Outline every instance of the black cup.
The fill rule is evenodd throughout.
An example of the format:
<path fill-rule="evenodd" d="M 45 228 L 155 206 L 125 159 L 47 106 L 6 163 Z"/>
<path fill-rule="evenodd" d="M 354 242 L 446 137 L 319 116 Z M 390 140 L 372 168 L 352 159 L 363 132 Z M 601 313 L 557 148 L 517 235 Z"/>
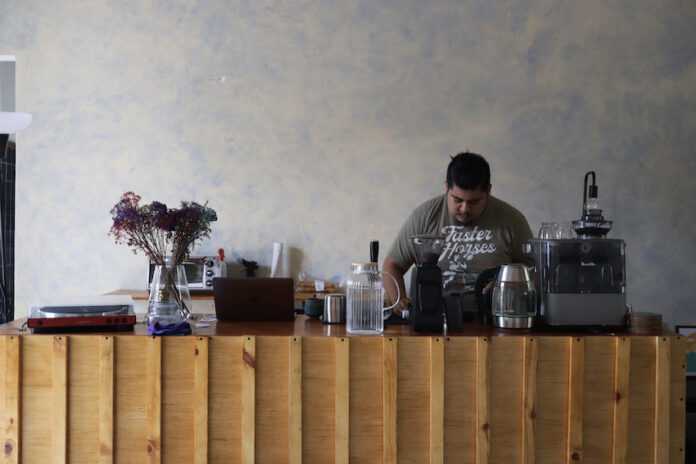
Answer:
<path fill-rule="evenodd" d="M 307 316 L 313 318 L 319 318 L 323 314 L 324 304 L 324 300 L 321 298 L 306 298 L 304 305 L 304 311 Z"/>

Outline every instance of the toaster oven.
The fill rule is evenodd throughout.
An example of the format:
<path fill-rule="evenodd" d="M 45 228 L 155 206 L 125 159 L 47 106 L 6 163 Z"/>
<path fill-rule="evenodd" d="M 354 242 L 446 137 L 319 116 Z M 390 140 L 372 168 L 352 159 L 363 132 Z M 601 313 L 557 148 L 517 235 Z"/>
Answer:
<path fill-rule="evenodd" d="M 227 270 L 225 261 L 221 261 L 219 256 L 191 256 L 182 263 L 184 267 L 189 290 L 213 290 L 213 278 L 218 277 L 226 277 Z M 151 286 L 155 268 L 156 265 L 150 260 L 148 260 L 147 289 L 149 291 Z"/>

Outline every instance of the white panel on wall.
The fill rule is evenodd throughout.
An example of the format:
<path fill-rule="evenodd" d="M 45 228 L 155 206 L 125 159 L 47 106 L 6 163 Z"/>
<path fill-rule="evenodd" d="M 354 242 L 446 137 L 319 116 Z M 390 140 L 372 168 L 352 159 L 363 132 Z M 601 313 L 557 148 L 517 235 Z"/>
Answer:
<path fill-rule="evenodd" d="M 0 55 L 0 111 L 10 112 L 15 110 L 15 57 L 11 55 Z"/>

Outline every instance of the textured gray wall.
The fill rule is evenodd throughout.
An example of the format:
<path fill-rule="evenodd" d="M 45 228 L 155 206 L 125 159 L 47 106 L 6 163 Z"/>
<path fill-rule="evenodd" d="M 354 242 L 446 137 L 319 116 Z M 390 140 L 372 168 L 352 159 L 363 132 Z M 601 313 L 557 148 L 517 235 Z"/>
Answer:
<path fill-rule="evenodd" d="M 33 297 L 57 294 L 89 294 L 143 286 L 144 261 L 107 237 L 110 209 L 123 191 L 134 190 L 150 201 L 209 200 L 220 216 L 212 238 L 196 251 L 206 253 L 223 246 L 229 254 L 269 264 L 273 240 L 283 240 L 293 248 L 293 271 L 338 281 L 353 261 L 367 259 L 369 239 L 379 239 L 385 251 L 408 212 L 420 202 L 442 191 L 447 156 L 468 148 L 486 155 L 493 167 L 493 193 L 522 209 L 535 230 L 543 220 L 570 220 L 580 216 L 583 173 L 595 169 L 606 216 L 616 222 L 611 236 L 627 242 L 628 299 L 638 311 L 660 311 L 669 324 L 695 324 L 696 190 L 696 27 L 696 3 L 666 0 L 598 1 L 372 1 L 210 1 L 160 0 L 145 1 L 9 0 L 0 19 L 0 53 L 17 57 L 17 110 L 34 113 L 32 125 L 18 136 L 17 219 L 17 315 L 22 317 Z"/>

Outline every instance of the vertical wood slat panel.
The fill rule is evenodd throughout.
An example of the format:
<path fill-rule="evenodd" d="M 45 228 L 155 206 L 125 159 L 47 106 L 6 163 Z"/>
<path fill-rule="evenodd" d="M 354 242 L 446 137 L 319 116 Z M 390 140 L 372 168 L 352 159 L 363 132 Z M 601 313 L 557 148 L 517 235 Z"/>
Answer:
<path fill-rule="evenodd" d="M 21 449 L 21 463 L 27 464 L 51 462 L 52 457 L 53 433 L 54 388 L 53 337 L 49 335 L 39 335 L 30 337 L 22 336 L 21 350 L 20 387 L 21 406 L 19 413 L 21 417 L 20 441 Z"/>
<path fill-rule="evenodd" d="M 20 395 L 20 369 L 21 365 L 20 352 L 21 337 L 16 336 L 2 337 L 4 345 L 4 369 L 3 373 L 4 377 L 3 404 L 4 402 L 3 415 L 3 421 L 2 425 L 4 434 L 3 453 L 5 458 L 5 462 L 9 464 L 16 464 L 20 462 Z"/>
<path fill-rule="evenodd" d="M 568 394 L 567 387 L 569 367 L 568 362 L 570 349 L 567 337 L 559 336 L 537 336 L 534 342 L 538 343 L 537 384 L 537 403 L 535 424 L 537 439 L 534 445 L 535 449 L 535 462 L 542 464 L 557 464 L 566 462 L 567 418 Z"/>
<path fill-rule="evenodd" d="M 147 348 L 147 425 L 148 429 L 147 452 L 147 462 L 157 464 L 161 463 L 161 451 L 162 447 L 161 438 L 162 396 L 162 339 L 159 337 L 148 337 Z"/>
<path fill-rule="evenodd" d="M 288 434 L 289 457 L 288 462 L 291 464 L 300 464 L 302 461 L 302 341 L 301 337 L 289 337 L 288 362 L 289 369 L 288 376 Z"/>
<path fill-rule="evenodd" d="M 525 337 L 524 342 L 524 349 L 525 353 L 524 357 L 523 378 L 523 421 L 522 425 L 523 429 L 523 445 L 524 449 L 522 455 L 524 464 L 535 464 L 535 437 L 537 389 L 538 342 L 535 342 L 534 338 Z"/>
<path fill-rule="evenodd" d="M 304 406 L 302 413 L 302 456 L 303 462 L 310 463 L 336 462 L 336 422 L 340 419 L 336 411 L 336 396 L 341 394 L 336 388 L 336 358 L 337 344 L 341 341 L 335 337 L 316 337 L 312 336 L 302 338 L 302 402 Z"/>
<path fill-rule="evenodd" d="M 445 337 L 444 400 L 444 456 L 445 462 L 456 462 L 473 463 L 475 459 L 476 444 L 476 354 L 477 337 L 451 337 Z"/>
<path fill-rule="evenodd" d="M 491 359 L 490 354 L 490 339 L 487 337 L 477 337 L 476 386 L 476 394 L 477 398 L 476 407 L 476 464 L 488 464 L 490 461 L 490 366 Z"/>
<path fill-rule="evenodd" d="M 615 337 L 615 344 L 614 375 L 614 387 L 615 395 L 614 400 L 613 423 L 613 437 L 612 464 L 626 464 L 626 460 L 628 441 L 628 421 L 629 399 L 630 369 L 630 337 Z"/>
<path fill-rule="evenodd" d="M 524 358 L 525 354 L 524 337 L 492 336 L 490 344 L 490 391 L 489 395 L 490 411 L 489 427 L 490 431 L 490 453 L 489 462 L 496 463 L 521 463 L 524 459 L 524 437 L 522 425 L 524 421 Z"/>
<path fill-rule="evenodd" d="M 148 392 L 147 388 L 148 376 L 148 345 L 150 341 L 149 337 L 143 336 L 117 335 L 114 340 L 114 385 L 113 389 L 114 403 L 114 441 L 113 445 L 114 455 L 114 461 L 118 463 L 142 462 L 146 460 L 149 435 L 147 408 L 148 402 Z"/>
<path fill-rule="evenodd" d="M 670 437 L 669 433 L 670 415 L 669 392 L 670 392 L 671 356 L 670 343 L 668 337 L 656 336 L 655 339 L 655 414 L 654 433 L 655 451 L 654 462 L 657 464 L 667 464 L 669 460 Z"/>
<path fill-rule="evenodd" d="M 113 463 L 114 415 L 114 338 L 107 336 L 100 338 L 99 343 L 99 430 L 99 456 L 100 464 L 109 464 Z"/>
<path fill-rule="evenodd" d="M 578 337 L 569 337 L 569 368 L 568 391 L 567 434 L 567 461 L 569 464 L 582 462 L 582 419 L 584 376 L 584 338 Z"/>
<path fill-rule="evenodd" d="M 349 460 L 349 421 L 348 417 L 349 411 L 349 352 L 350 346 L 348 338 L 336 338 L 334 340 L 334 375 L 335 379 L 334 394 L 334 464 L 348 464 Z"/>
<path fill-rule="evenodd" d="M 241 448 L 242 464 L 253 464 L 255 460 L 255 383 L 256 361 L 256 337 L 244 336 L 242 346 L 242 364 L 241 383 L 242 387 L 241 396 L 242 409 L 241 420 Z"/>
<path fill-rule="evenodd" d="M 140 336 L 120 335 L 115 337 L 114 344 L 113 403 L 114 415 L 114 441 L 113 446 L 115 462 L 119 463 L 146 462 L 149 435 L 148 422 L 148 391 L 147 387 L 148 377 L 148 346 L 151 341 L 148 336 Z"/>
<path fill-rule="evenodd" d="M 382 462 L 386 464 L 395 464 L 397 460 L 397 365 L 398 338 L 392 337 L 382 339 L 383 345 L 383 363 L 382 367 L 383 399 L 383 453 Z"/>
<path fill-rule="evenodd" d="M 254 363 L 253 358 L 245 359 L 244 342 L 250 343 L 252 337 L 240 336 L 218 337 L 209 337 L 208 346 L 208 362 L 209 366 L 208 387 L 208 457 L 211 462 L 231 462 L 240 463 L 245 462 L 243 456 L 244 441 L 243 422 L 243 395 L 244 391 L 243 380 L 245 362 Z M 253 429 L 251 439 L 252 459 L 253 457 Z"/>
<path fill-rule="evenodd" d="M 431 424 L 432 420 L 431 413 L 432 407 L 431 403 L 432 389 L 431 381 L 432 375 L 432 361 L 433 339 L 429 336 L 421 337 L 398 337 L 397 367 L 397 402 L 396 423 L 397 445 L 397 461 L 401 464 L 414 464 L 429 463 L 431 459 L 432 437 Z"/>
<path fill-rule="evenodd" d="M 58 464 L 65 463 L 67 458 L 67 375 L 67 358 L 68 340 L 66 336 L 52 336 L 52 371 L 53 375 L 52 394 L 53 403 L 52 430 L 51 459 L 54 464 Z"/>
<path fill-rule="evenodd" d="M 294 357 L 291 352 L 293 348 L 293 336 L 258 336 L 256 342 L 256 355 L 257 363 L 256 376 L 255 459 L 257 464 L 277 463 L 289 463 L 292 457 L 291 453 L 294 445 L 289 442 L 294 435 L 291 406 L 288 401 L 296 394 L 290 389 L 297 388 L 291 378 L 293 369 L 291 365 Z"/>
<path fill-rule="evenodd" d="M 349 448 L 350 460 L 354 462 L 367 463 L 384 462 L 384 418 L 385 360 L 387 339 L 382 337 L 358 337 L 350 337 L 349 372 Z"/>
<path fill-rule="evenodd" d="M 631 335 L 630 376 L 630 389 L 627 462 L 631 464 L 638 463 L 642 464 L 647 463 L 654 464 L 655 451 L 654 445 L 655 403 L 655 347 L 654 336 L 642 335 Z"/>
<path fill-rule="evenodd" d="M 203 464 L 208 462 L 208 379 L 209 339 L 206 337 L 199 337 L 194 344 L 194 428 L 193 432 L 194 454 L 194 464 Z"/>
<path fill-rule="evenodd" d="M 584 338 L 584 381 L 582 431 L 582 456 L 583 462 L 592 463 L 612 463 L 614 435 L 613 430 L 613 420 L 616 400 L 615 380 L 616 337 L 597 336 L 588 334 Z"/>
<path fill-rule="evenodd" d="M 680 464 L 685 462 L 685 440 L 686 432 L 685 428 L 686 412 L 685 404 L 686 396 L 686 354 L 687 350 L 685 337 L 681 336 L 671 337 L 671 363 L 670 396 L 671 400 L 670 409 L 670 434 L 671 438 L 670 447 L 670 464 Z"/>
<path fill-rule="evenodd" d="M 430 342 L 430 349 L 431 353 L 430 364 L 430 459 L 430 464 L 442 464 L 444 461 L 444 340 L 439 337 L 431 337 Z"/>
<path fill-rule="evenodd" d="M 194 463 L 195 422 L 196 417 L 195 410 L 195 347 L 199 337 L 193 336 L 160 336 L 162 350 L 161 369 L 160 450 L 160 462 L 175 462 L 180 459 L 188 464 Z"/>

